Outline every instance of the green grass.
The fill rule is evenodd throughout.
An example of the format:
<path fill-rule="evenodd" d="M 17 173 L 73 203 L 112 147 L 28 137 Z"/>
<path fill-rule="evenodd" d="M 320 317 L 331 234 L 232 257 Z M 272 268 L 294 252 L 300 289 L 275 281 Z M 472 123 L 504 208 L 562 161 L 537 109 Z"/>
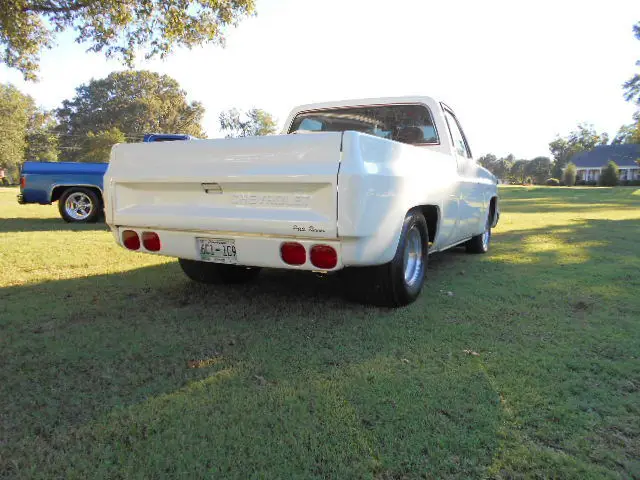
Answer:
<path fill-rule="evenodd" d="M 14 189 L 0 189 L 0 476 L 23 478 L 376 478 L 640 478 L 640 191 L 633 188 L 502 188 L 502 217 L 489 255 L 476 256 L 454 251 L 431 257 L 426 290 L 416 304 L 397 310 L 364 307 L 342 300 L 338 279 L 269 271 L 251 286 L 206 288 L 186 281 L 174 260 L 131 253 L 116 247 L 105 226 L 70 226 L 59 220 L 55 207 L 17 206 Z"/>

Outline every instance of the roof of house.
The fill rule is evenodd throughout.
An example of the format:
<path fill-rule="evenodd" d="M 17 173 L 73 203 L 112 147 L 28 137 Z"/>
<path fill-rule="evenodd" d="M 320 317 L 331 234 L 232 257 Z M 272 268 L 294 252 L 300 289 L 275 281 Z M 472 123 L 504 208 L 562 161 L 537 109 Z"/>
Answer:
<path fill-rule="evenodd" d="M 640 159 L 640 144 L 622 144 L 618 145 L 603 145 L 597 146 L 592 150 L 579 153 L 573 156 L 570 161 L 575 164 L 577 168 L 596 168 L 605 167 L 609 160 L 613 160 L 619 167 L 638 167 L 636 160 Z"/>

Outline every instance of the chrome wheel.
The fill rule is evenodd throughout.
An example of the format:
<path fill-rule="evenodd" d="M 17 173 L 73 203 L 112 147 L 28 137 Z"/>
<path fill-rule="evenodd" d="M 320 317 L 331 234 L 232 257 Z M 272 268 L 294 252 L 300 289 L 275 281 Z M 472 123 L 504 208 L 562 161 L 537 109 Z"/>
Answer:
<path fill-rule="evenodd" d="M 407 286 L 412 287 L 420 280 L 423 268 L 422 237 L 418 228 L 414 225 L 407 233 L 406 243 L 407 242 L 404 254 L 404 279 Z"/>
<path fill-rule="evenodd" d="M 69 217 L 75 220 L 84 220 L 89 217 L 93 209 L 93 203 L 90 197 L 84 193 L 80 192 L 69 194 L 65 202 L 65 211 Z"/>

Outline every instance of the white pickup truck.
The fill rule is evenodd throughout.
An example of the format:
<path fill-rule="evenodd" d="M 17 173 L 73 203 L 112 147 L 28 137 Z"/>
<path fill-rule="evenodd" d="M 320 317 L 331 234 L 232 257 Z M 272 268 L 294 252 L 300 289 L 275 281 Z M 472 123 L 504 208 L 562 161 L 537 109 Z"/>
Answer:
<path fill-rule="evenodd" d="M 129 250 L 177 257 L 187 277 L 202 283 L 241 283 L 255 278 L 261 267 L 343 273 L 345 290 L 360 301 L 389 306 L 406 305 L 417 298 L 423 286 L 428 255 L 462 244 L 472 253 L 487 253 L 492 229 L 499 219 L 496 177 L 475 162 L 459 122 L 450 107 L 426 96 L 353 100 L 301 106 L 291 112 L 282 135 L 163 143 L 121 144 L 114 146 L 104 181 L 107 222 L 117 242 Z"/>

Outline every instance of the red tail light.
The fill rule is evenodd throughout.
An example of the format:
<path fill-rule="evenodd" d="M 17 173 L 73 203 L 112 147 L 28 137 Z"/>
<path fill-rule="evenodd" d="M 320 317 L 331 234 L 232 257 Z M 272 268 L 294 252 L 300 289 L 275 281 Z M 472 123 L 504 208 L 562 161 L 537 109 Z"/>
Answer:
<path fill-rule="evenodd" d="M 124 246 L 128 249 L 133 250 L 138 250 L 140 247 L 140 239 L 138 235 L 135 231 L 130 230 L 126 230 L 122 232 L 122 238 Z"/>
<path fill-rule="evenodd" d="M 161 244 L 159 236 L 154 232 L 142 232 L 142 241 L 145 248 L 150 251 L 159 251 L 161 248 Z"/>
<path fill-rule="evenodd" d="M 290 265 L 303 265 L 306 261 L 306 251 L 303 245 L 296 242 L 286 242 L 281 245 L 281 257 L 284 262 Z"/>
<path fill-rule="evenodd" d="M 325 245 L 314 245 L 311 249 L 310 255 L 311 263 L 315 266 L 319 268 L 327 270 L 334 268 L 337 264 L 337 252 L 333 247 Z"/>
<path fill-rule="evenodd" d="M 21 176 L 20 179 L 20 188 L 23 189 L 26 187 L 26 178 L 23 176 Z"/>

